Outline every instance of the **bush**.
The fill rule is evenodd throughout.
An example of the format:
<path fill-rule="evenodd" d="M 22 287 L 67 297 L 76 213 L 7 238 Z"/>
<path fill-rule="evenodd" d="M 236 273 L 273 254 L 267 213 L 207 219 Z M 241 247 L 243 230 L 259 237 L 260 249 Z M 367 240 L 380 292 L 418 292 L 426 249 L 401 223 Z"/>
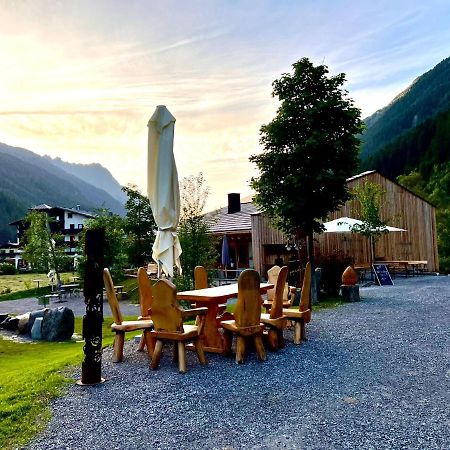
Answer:
<path fill-rule="evenodd" d="M 17 274 L 17 270 L 14 265 L 7 263 L 0 263 L 0 273 L 4 275 L 12 275 Z"/>
<path fill-rule="evenodd" d="M 353 258 L 345 255 L 341 252 L 335 252 L 328 255 L 322 255 L 317 257 L 317 266 L 322 268 L 321 280 L 322 292 L 326 297 L 334 297 L 338 295 L 342 282 L 341 278 L 344 271 L 348 266 L 353 264 L 354 262 Z"/>

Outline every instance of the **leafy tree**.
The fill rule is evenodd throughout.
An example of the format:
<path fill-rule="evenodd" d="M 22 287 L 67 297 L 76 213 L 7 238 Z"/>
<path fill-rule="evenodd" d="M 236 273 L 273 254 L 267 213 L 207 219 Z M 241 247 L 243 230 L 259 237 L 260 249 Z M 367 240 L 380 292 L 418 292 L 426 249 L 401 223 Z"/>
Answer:
<path fill-rule="evenodd" d="M 433 204 L 436 208 L 436 222 L 440 270 L 447 273 L 450 272 L 450 177 L 450 161 L 442 164 L 435 164 L 432 168 L 430 177 L 425 177 L 418 171 L 414 171 L 406 175 L 398 176 L 399 183 L 421 196 Z"/>
<path fill-rule="evenodd" d="M 260 154 L 251 156 L 250 161 L 256 163 L 261 175 L 251 180 L 251 185 L 256 191 L 255 201 L 276 227 L 289 236 L 299 238 L 305 233 L 308 237 L 308 254 L 314 270 L 313 232 L 321 232 L 323 228 L 321 223 L 329 213 L 335 210 L 350 197 L 347 186 L 346 180 L 357 169 L 359 140 L 356 136 L 363 128 L 359 111 L 342 87 L 345 81 L 345 73 L 330 77 L 328 69 L 325 65 L 314 66 L 306 57 L 293 64 L 293 73 L 283 74 L 280 79 L 273 81 L 273 96 L 277 96 L 281 104 L 274 119 L 268 124 L 262 126 L 260 142 L 265 150 Z M 316 297 L 315 279 L 313 276 L 312 291 Z"/>
<path fill-rule="evenodd" d="M 125 226 L 125 219 L 117 215 L 113 214 L 107 209 L 99 209 L 96 217 L 89 219 L 85 224 L 81 234 L 79 254 L 83 254 L 84 250 L 86 230 L 93 229 L 105 228 L 105 240 L 104 261 L 105 267 L 109 267 L 112 277 L 116 280 L 123 278 L 123 270 L 127 263 Z M 79 261 L 78 271 L 83 278 L 85 263 L 85 255 Z"/>
<path fill-rule="evenodd" d="M 371 266 L 375 256 L 375 244 L 377 239 L 382 235 L 388 232 L 387 227 L 387 221 L 383 221 L 380 216 L 380 211 L 385 191 L 380 185 L 370 182 L 366 182 L 352 189 L 352 193 L 360 205 L 359 219 L 362 221 L 362 224 L 355 224 L 352 228 L 352 232 L 359 233 L 368 238 L 370 242 L 371 252 Z"/>
<path fill-rule="evenodd" d="M 181 260 L 183 275 L 177 282 L 180 288 L 191 289 L 194 287 L 194 268 L 198 265 L 202 265 L 209 268 L 217 259 L 216 240 L 209 232 L 209 228 L 204 213 L 205 204 L 209 195 L 209 187 L 205 186 L 205 181 L 202 173 L 197 174 L 199 175 L 186 177 L 181 181 L 181 202 L 180 221 L 178 233 L 179 238 L 182 249 Z"/>
<path fill-rule="evenodd" d="M 127 235 L 127 248 L 128 260 L 131 265 L 139 267 L 143 265 L 151 260 L 152 247 L 155 239 L 154 231 L 157 227 L 153 215 L 149 199 L 141 194 L 135 185 L 121 188 L 127 194 L 127 200 L 125 204 L 125 208 L 127 212 L 124 226 L 124 230 Z"/>
<path fill-rule="evenodd" d="M 60 283 L 60 273 L 67 263 L 69 258 L 64 251 L 64 243 L 62 235 L 50 232 L 49 222 L 49 218 L 46 213 L 35 211 L 31 211 L 26 215 L 25 222 L 29 225 L 25 232 L 25 242 L 23 258 L 29 262 L 35 270 L 46 272 L 54 269 L 59 287 Z"/>

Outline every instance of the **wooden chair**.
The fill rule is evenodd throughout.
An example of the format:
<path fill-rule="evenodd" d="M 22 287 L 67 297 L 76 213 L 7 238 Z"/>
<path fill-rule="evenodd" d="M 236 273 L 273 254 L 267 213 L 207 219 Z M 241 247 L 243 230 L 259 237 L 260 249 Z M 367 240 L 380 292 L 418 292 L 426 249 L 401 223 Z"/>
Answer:
<path fill-rule="evenodd" d="M 288 267 L 283 265 L 278 274 L 275 290 L 275 295 L 271 305 L 270 314 L 261 314 L 261 321 L 268 329 L 268 342 L 269 348 L 273 351 L 284 347 L 283 329 L 286 327 L 287 321 L 286 317 L 283 313 L 285 287 L 288 273 Z"/>
<path fill-rule="evenodd" d="M 103 279 L 108 300 L 114 320 L 114 322 L 111 326 L 112 331 L 115 331 L 113 362 L 121 362 L 123 359 L 123 351 L 125 336 L 125 332 L 130 331 L 143 330 L 148 353 L 151 358 L 153 347 L 151 341 L 150 331 L 153 327 L 153 322 L 149 320 L 123 321 L 112 279 L 110 274 L 109 269 L 105 268 L 103 272 Z"/>
<path fill-rule="evenodd" d="M 137 274 L 139 291 L 140 309 L 140 315 L 137 320 L 152 320 L 148 312 L 151 307 L 153 298 L 152 291 L 152 285 L 148 275 L 147 270 L 143 267 L 139 267 Z M 142 335 L 139 344 L 138 351 L 143 351 L 146 344 L 146 340 L 144 339 L 144 335 Z M 154 347 L 154 342 L 152 342 L 152 346 L 151 350 L 153 351 Z"/>
<path fill-rule="evenodd" d="M 311 267 L 308 261 L 306 268 L 302 287 L 300 304 L 298 310 L 294 309 L 283 309 L 283 315 L 289 320 L 294 321 L 294 344 L 300 344 L 302 340 L 306 340 L 305 329 L 305 324 L 310 322 L 311 318 L 310 300 L 311 280 Z"/>
<path fill-rule="evenodd" d="M 277 264 L 267 271 L 268 278 L 268 282 L 275 285 L 274 288 L 267 291 L 267 300 L 262 304 L 268 314 L 274 300 L 275 296 L 276 287 L 278 283 L 278 279 L 281 269 Z M 284 286 L 282 294 L 284 308 L 289 308 L 292 306 L 295 295 L 296 287 L 290 287 L 285 279 Z"/>
<path fill-rule="evenodd" d="M 262 334 L 264 326 L 260 323 L 262 300 L 260 293 L 260 276 L 255 270 L 247 269 L 242 272 L 238 280 L 238 297 L 234 314 L 235 319 L 223 321 L 221 323 L 224 330 L 225 354 L 230 354 L 232 342 L 233 333 L 237 334 L 236 353 L 236 363 L 242 363 L 244 360 L 246 339 L 253 337 L 256 351 L 260 360 L 266 360 L 266 355 L 262 341 Z"/>
<path fill-rule="evenodd" d="M 201 364 L 207 363 L 199 337 L 202 331 L 204 323 L 204 317 L 208 308 L 199 308 L 187 310 L 183 310 L 179 305 L 176 296 L 176 286 L 166 279 L 160 279 L 153 288 L 153 301 L 149 313 L 152 318 L 154 325 L 154 329 L 150 334 L 156 341 L 151 366 L 152 369 L 158 369 L 163 347 L 165 341 L 172 341 L 174 345 L 174 359 L 178 359 L 179 369 L 180 373 L 186 373 L 185 348 L 185 342 L 192 341 Z M 184 325 L 182 321 L 188 317 L 199 317 L 198 325 Z"/>
<path fill-rule="evenodd" d="M 196 266 L 194 270 L 194 286 L 195 290 L 209 288 L 208 281 L 208 277 L 206 269 L 202 266 Z M 226 308 L 226 303 L 218 305 L 218 316 L 217 318 L 219 322 L 225 319 L 232 318 L 230 314 L 224 315 Z"/>

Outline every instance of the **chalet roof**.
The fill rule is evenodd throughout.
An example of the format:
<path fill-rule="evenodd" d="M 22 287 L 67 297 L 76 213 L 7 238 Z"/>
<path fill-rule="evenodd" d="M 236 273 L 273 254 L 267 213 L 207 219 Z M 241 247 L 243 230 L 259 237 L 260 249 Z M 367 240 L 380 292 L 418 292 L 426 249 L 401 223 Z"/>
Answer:
<path fill-rule="evenodd" d="M 366 171 L 359 174 L 355 175 L 351 177 L 346 180 L 347 182 L 352 181 L 356 179 L 361 178 L 368 175 L 376 172 L 376 170 L 369 170 L 371 171 Z"/>
<path fill-rule="evenodd" d="M 52 208 L 52 207 L 46 204 L 40 204 L 30 208 L 28 209 L 33 210 L 51 210 Z"/>
<path fill-rule="evenodd" d="M 228 207 L 224 207 L 207 214 L 207 218 L 211 232 L 219 234 L 238 232 L 251 233 L 251 214 L 257 212 L 257 207 L 253 203 L 249 202 L 247 203 L 241 203 L 241 209 L 239 212 L 228 214 Z"/>

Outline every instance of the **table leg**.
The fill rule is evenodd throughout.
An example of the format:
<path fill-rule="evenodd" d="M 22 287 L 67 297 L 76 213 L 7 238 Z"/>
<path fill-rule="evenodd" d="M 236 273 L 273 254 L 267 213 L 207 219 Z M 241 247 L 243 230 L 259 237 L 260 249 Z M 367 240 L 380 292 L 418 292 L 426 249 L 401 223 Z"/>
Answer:
<path fill-rule="evenodd" d="M 201 344 L 203 345 L 204 351 L 216 353 L 223 353 L 225 348 L 222 334 L 218 331 L 216 318 L 218 313 L 218 303 L 205 302 L 205 303 L 197 301 L 196 303 L 197 307 L 207 307 L 208 311 L 206 315 L 205 322 L 202 334 L 200 337 Z"/>

